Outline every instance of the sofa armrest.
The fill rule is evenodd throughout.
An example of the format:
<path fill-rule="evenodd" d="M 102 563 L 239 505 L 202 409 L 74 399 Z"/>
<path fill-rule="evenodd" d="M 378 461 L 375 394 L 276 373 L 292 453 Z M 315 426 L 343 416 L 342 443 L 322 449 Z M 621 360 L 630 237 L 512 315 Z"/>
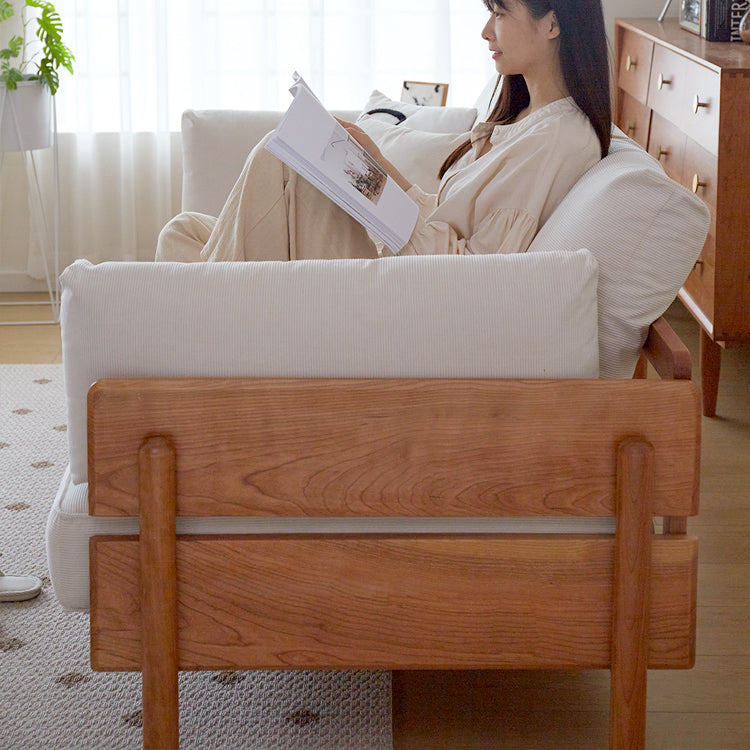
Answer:
<path fill-rule="evenodd" d="M 662 379 L 691 379 L 692 362 L 689 350 L 671 327 L 664 317 L 659 317 L 651 326 L 634 374 L 635 378 L 645 378 L 649 361 Z"/>

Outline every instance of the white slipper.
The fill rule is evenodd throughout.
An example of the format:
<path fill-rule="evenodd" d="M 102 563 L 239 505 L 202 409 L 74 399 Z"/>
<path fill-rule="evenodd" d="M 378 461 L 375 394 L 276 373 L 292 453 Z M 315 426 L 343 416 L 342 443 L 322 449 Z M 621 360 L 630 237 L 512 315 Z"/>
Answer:
<path fill-rule="evenodd" d="M 0 570 L 0 602 L 21 601 L 32 599 L 39 594 L 42 586 L 41 580 L 34 576 L 9 576 L 5 575 Z"/>

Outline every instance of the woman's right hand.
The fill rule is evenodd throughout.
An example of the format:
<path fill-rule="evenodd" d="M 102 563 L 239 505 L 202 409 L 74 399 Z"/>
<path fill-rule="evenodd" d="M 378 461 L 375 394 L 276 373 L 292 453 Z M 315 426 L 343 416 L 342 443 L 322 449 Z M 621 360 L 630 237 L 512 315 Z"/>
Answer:
<path fill-rule="evenodd" d="M 386 161 L 377 145 L 372 139 L 364 130 L 354 123 L 335 118 L 353 139 L 358 142 L 377 163 L 383 166 Z"/>

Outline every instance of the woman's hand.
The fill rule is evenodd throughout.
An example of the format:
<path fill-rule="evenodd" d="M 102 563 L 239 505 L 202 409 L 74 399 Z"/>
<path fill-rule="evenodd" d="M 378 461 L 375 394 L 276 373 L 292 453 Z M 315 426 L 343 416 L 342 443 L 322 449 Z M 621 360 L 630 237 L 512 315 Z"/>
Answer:
<path fill-rule="evenodd" d="M 377 145 L 372 139 L 364 130 L 354 123 L 335 118 L 353 139 L 362 146 L 365 150 L 376 162 L 404 191 L 408 191 L 413 185 L 385 158 Z"/>
<path fill-rule="evenodd" d="M 358 142 L 377 163 L 384 167 L 386 162 L 379 148 L 372 139 L 365 131 L 354 123 L 335 118 L 351 137 Z"/>

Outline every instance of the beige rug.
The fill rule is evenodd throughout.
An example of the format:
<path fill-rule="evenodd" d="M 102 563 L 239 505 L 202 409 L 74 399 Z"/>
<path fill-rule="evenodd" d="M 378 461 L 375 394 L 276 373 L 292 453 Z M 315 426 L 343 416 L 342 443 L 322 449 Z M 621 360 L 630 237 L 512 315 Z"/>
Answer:
<path fill-rule="evenodd" d="M 140 675 L 91 672 L 88 660 L 88 615 L 65 612 L 57 603 L 48 578 L 44 542 L 46 516 L 68 459 L 61 365 L 1 365 L 0 370 L 0 568 L 9 574 L 34 574 L 46 583 L 39 598 L 23 603 L 0 603 L 0 750 L 115 750 L 141 747 Z M 392 747 L 390 674 L 386 672 L 342 671 L 288 672 L 192 672 L 180 674 L 181 748 L 277 750 L 322 749 L 385 750 Z"/>

